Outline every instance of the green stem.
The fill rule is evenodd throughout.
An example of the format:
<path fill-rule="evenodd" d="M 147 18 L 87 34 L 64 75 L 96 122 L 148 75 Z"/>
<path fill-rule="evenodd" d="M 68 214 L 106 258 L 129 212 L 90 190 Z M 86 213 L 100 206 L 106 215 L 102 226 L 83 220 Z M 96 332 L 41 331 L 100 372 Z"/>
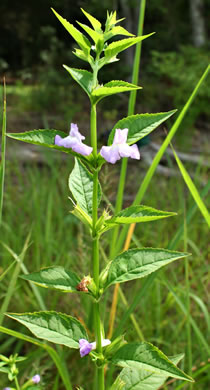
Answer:
<path fill-rule="evenodd" d="M 189 375 L 192 375 L 192 347 L 191 334 L 190 313 L 190 291 L 189 270 L 189 261 L 186 257 L 185 262 L 185 275 L 186 295 L 186 301 L 187 319 L 186 317 L 187 323 L 186 331 L 187 335 L 187 351 L 188 365 Z M 184 207 L 184 251 L 187 252 L 187 231 L 186 212 L 186 207 Z M 192 384 L 189 385 L 190 390 L 192 389 Z"/>
<path fill-rule="evenodd" d="M 2 132 L 2 136 L 1 155 L 0 174 L 0 226 L 2 222 L 3 200 L 4 188 L 5 166 L 5 162 L 6 144 L 6 91 L 5 78 L 4 81 L 4 96 L 3 113 Z"/>
<path fill-rule="evenodd" d="M 115 210 L 115 214 L 119 212 L 122 208 L 123 198 L 127 168 L 128 160 L 127 158 L 123 158 L 121 166 L 121 170 L 116 203 Z M 141 42 L 136 45 L 136 47 L 133 70 L 132 77 L 132 84 L 138 84 L 140 65 L 141 52 L 142 42 Z M 145 15 L 146 0 L 140 0 L 139 16 L 139 20 L 137 36 L 141 36 L 143 32 L 144 17 Z M 136 90 L 130 93 L 128 108 L 128 116 L 133 115 L 135 110 L 136 96 Z M 112 232 L 112 237 L 110 247 L 110 257 L 113 257 L 115 250 L 115 245 L 119 231 L 119 227 L 116 227 Z"/>
<path fill-rule="evenodd" d="M 20 388 L 17 377 L 16 376 L 14 380 L 15 380 L 16 389 L 19 390 L 20 390 Z"/>
<path fill-rule="evenodd" d="M 98 172 L 96 169 L 93 174 L 93 191 L 92 214 L 92 221 L 93 255 L 93 279 L 95 283 L 98 292 L 99 286 L 99 274 L 100 270 L 99 263 L 99 240 L 97 236 L 96 227 L 98 216 Z M 93 306 L 94 310 L 94 324 L 96 340 L 96 349 L 98 353 L 102 354 L 102 333 L 100 315 L 99 302 L 94 302 Z M 97 156 L 97 128 L 96 105 L 92 103 L 91 108 L 91 144 L 93 148 L 93 154 L 96 159 Z M 103 367 L 97 367 L 97 390 L 104 390 L 104 371 Z"/>

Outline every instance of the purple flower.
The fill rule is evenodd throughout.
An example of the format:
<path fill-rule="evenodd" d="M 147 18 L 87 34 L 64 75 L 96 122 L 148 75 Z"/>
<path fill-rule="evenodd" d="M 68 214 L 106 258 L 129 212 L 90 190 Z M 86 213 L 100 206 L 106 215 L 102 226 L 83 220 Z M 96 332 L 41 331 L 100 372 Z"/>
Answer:
<path fill-rule="evenodd" d="M 74 151 L 85 156 L 91 155 L 93 148 L 86 145 L 81 141 L 85 139 L 85 137 L 81 135 L 76 124 L 72 123 L 71 122 L 71 127 L 70 129 L 69 136 L 63 138 L 58 135 L 55 136 L 55 145 L 67 148 L 70 148 Z"/>
<path fill-rule="evenodd" d="M 40 375 L 36 374 L 36 375 L 32 377 L 32 381 L 34 384 L 38 384 L 40 381 L 41 380 Z"/>
<path fill-rule="evenodd" d="M 103 146 L 100 151 L 101 156 L 108 162 L 113 164 L 122 157 L 130 157 L 134 159 L 140 159 L 140 154 L 138 148 L 136 144 L 130 146 L 126 143 L 128 134 L 128 129 L 126 128 L 122 130 L 120 129 L 116 129 L 114 138 L 113 143 L 111 146 Z"/>
<path fill-rule="evenodd" d="M 11 390 L 11 388 L 9 387 L 7 387 L 2 390 Z"/>
<path fill-rule="evenodd" d="M 96 349 L 96 342 L 89 343 L 88 340 L 84 339 L 80 339 L 79 341 L 80 349 L 80 356 L 83 357 L 89 354 L 91 351 Z M 111 341 L 107 339 L 103 339 L 102 342 L 102 347 L 104 347 L 110 344 L 111 342 Z"/>

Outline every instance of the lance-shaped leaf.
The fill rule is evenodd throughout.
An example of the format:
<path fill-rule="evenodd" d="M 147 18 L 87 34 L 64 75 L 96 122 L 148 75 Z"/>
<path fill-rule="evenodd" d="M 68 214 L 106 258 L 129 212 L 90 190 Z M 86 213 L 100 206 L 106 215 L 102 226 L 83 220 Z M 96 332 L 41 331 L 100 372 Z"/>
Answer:
<path fill-rule="evenodd" d="M 134 36 L 134 34 L 130 33 L 124 28 L 120 26 L 115 26 L 117 27 L 114 27 L 109 31 L 106 33 L 105 33 L 104 37 L 105 41 L 106 41 L 113 37 L 117 35 L 132 36 Z"/>
<path fill-rule="evenodd" d="M 64 27 L 74 39 L 81 48 L 85 53 L 85 54 L 89 55 L 91 44 L 85 36 L 70 23 L 60 15 L 52 8 L 51 8 L 53 12 L 60 22 L 61 22 Z"/>
<path fill-rule="evenodd" d="M 93 58 L 91 55 L 87 56 L 85 54 L 82 50 L 75 48 L 74 50 L 76 51 L 72 51 L 73 54 L 80 59 L 90 63 L 92 63 L 94 59 Z"/>
<path fill-rule="evenodd" d="M 64 138 L 68 135 L 62 131 L 53 129 L 38 129 L 40 130 L 35 130 L 29 131 L 22 133 L 7 133 L 7 136 L 13 139 L 14 139 L 28 143 L 47 147 L 68 153 L 85 161 L 91 161 L 91 156 L 83 156 L 73 151 L 72 149 L 68 148 L 62 147 L 55 145 L 55 136 L 58 135 Z"/>
<path fill-rule="evenodd" d="M 74 198 L 81 208 L 90 216 L 92 216 L 92 210 L 93 188 L 93 176 L 81 162 L 79 159 L 75 159 L 75 164 L 74 168 L 69 177 L 69 187 L 74 197 Z M 99 183 L 98 185 L 98 205 L 99 205 L 101 197 L 101 188 Z"/>
<path fill-rule="evenodd" d="M 88 26 L 82 23 L 78 22 L 77 22 L 86 32 L 92 39 L 95 43 L 96 45 L 101 39 L 103 42 L 103 34 L 101 34 L 96 31 L 92 29 Z"/>
<path fill-rule="evenodd" d="M 65 65 L 63 65 L 65 69 L 69 72 L 72 77 L 83 89 L 88 95 L 89 96 L 90 96 L 92 89 L 93 80 L 93 76 L 91 72 L 85 70 L 79 69 L 71 68 Z"/>
<path fill-rule="evenodd" d="M 111 361 L 114 365 L 117 365 L 121 367 L 130 368 L 141 370 L 143 369 L 148 371 L 148 373 L 156 373 L 160 375 L 167 376 L 188 381 L 193 382 L 193 379 L 182 371 L 165 355 L 156 347 L 149 343 L 145 342 L 139 343 L 133 343 L 127 344 L 117 351 L 117 352 L 113 357 Z"/>
<path fill-rule="evenodd" d="M 162 123 L 174 114 L 178 110 L 172 110 L 167 112 L 151 114 L 145 113 L 147 114 L 139 114 L 126 117 L 116 123 L 110 134 L 108 141 L 108 145 L 111 145 L 113 142 L 116 129 L 121 129 L 128 128 L 129 130 L 127 139 L 127 143 L 130 145 L 137 142 L 137 141 L 151 133 L 154 130 Z"/>
<path fill-rule="evenodd" d="M 141 370 L 139 370 L 131 368 L 124 368 L 119 375 L 116 380 L 111 389 L 111 390 L 115 389 L 114 385 L 120 383 L 124 383 L 123 390 L 158 390 L 164 383 L 168 376 L 169 375 L 160 375 L 156 373 L 150 372 L 141 368 Z M 173 364 L 177 365 L 179 362 L 184 356 L 182 353 L 181 355 L 177 355 L 169 358 Z"/>
<path fill-rule="evenodd" d="M 79 339 L 83 338 L 88 339 L 87 334 L 84 328 L 80 322 L 75 318 L 65 314 L 52 311 L 45 311 L 47 312 L 23 313 L 24 314 L 10 313 L 6 315 L 11 318 L 16 320 L 25 326 L 37 337 L 44 340 L 72 348 L 79 349 Z"/>
<path fill-rule="evenodd" d="M 76 273 L 67 270 L 60 266 L 53 267 L 49 267 L 41 269 L 40 271 L 21 276 L 22 279 L 30 281 L 42 287 L 47 288 L 59 290 L 63 292 L 69 292 L 67 293 L 77 292 L 76 286 L 80 283 L 80 279 Z"/>
<path fill-rule="evenodd" d="M 160 268 L 178 259 L 184 258 L 189 255 L 188 253 L 172 251 L 164 249 L 144 248 L 139 248 L 137 249 L 131 249 L 122 253 L 109 263 L 101 275 L 102 287 L 105 289 L 111 285 L 117 283 L 121 283 L 132 280 L 144 277 L 156 271 Z"/>
<path fill-rule="evenodd" d="M 133 84 L 119 80 L 114 80 L 105 84 L 101 87 L 97 87 L 97 88 L 93 90 L 92 95 L 91 95 L 94 101 L 94 102 L 99 101 L 103 98 L 107 96 L 113 95 L 113 94 L 125 92 L 135 90 L 143 88 Z"/>
<path fill-rule="evenodd" d="M 129 38 L 113 42 L 109 45 L 107 47 L 104 52 L 105 52 L 105 57 L 108 58 L 115 56 L 122 51 L 130 47 L 135 44 L 136 44 L 154 34 L 155 33 L 151 33 L 146 35 L 132 38 Z"/>
<path fill-rule="evenodd" d="M 101 29 L 101 23 L 94 17 L 88 13 L 88 12 L 81 8 L 81 10 L 90 22 L 95 30 L 95 31 L 99 32 L 103 31 Z"/>
<path fill-rule="evenodd" d="M 111 218 L 106 220 L 105 222 L 107 225 L 114 224 L 114 225 L 119 224 L 125 224 L 136 223 L 153 221 L 172 216 L 176 216 L 176 213 L 157 210 L 153 208 L 141 205 L 139 206 L 132 206 L 125 209 L 121 211 Z"/>

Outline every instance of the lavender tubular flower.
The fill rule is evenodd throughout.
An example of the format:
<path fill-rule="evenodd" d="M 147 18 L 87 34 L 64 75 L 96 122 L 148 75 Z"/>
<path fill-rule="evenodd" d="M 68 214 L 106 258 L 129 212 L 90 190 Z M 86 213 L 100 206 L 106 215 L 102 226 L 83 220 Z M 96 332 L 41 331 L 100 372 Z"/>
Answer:
<path fill-rule="evenodd" d="M 122 130 L 120 129 L 116 129 L 114 138 L 113 143 L 111 146 L 103 146 L 100 151 L 101 156 L 107 161 L 110 163 L 115 164 L 117 160 L 120 160 L 120 158 L 125 157 L 130 157 L 134 159 L 140 159 L 140 153 L 136 144 L 130 146 L 126 143 L 128 134 L 128 130 L 127 128 Z"/>
<path fill-rule="evenodd" d="M 71 122 L 71 127 L 70 129 L 69 136 L 63 138 L 58 135 L 55 136 L 55 145 L 60 146 L 67 148 L 70 148 L 77 153 L 87 156 L 91 154 L 93 149 L 93 148 L 88 146 L 88 145 L 83 144 L 82 140 L 86 138 L 82 135 L 81 135 L 76 124 L 72 123 Z"/>
<path fill-rule="evenodd" d="M 79 341 L 80 349 L 80 356 L 83 357 L 89 354 L 91 351 L 96 349 L 96 342 L 89 343 L 88 340 L 84 339 L 80 339 Z M 108 339 L 103 339 L 102 342 L 102 347 L 104 347 L 110 344 L 112 342 Z"/>
<path fill-rule="evenodd" d="M 40 375 L 36 374 L 36 375 L 32 377 L 32 381 L 34 384 L 38 384 L 40 381 L 41 380 Z"/>

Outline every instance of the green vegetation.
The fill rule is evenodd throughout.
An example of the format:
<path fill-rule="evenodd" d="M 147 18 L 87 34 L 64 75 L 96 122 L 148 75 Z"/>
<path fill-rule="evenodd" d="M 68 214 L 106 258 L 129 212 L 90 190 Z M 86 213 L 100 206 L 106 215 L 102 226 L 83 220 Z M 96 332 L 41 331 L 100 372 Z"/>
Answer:
<path fill-rule="evenodd" d="M 6 168 L 6 185 L 2 232 L 0 253 L 1 259 L 1 275 L 13 263 L 6 276 L 1 281 L 0 288 L 2 300 L 6 295 L 16 271 L 17 258 L 10 249 L 19 255 L 30 231 L 31 235 L 25 246 L 23 264 L 29 272 L 39 270 L 40 266 L 62 265 L 66 268 L 76 272 L 82 277 L 81 269 L 88 272 L 89 264 L 83 260 L 90 258 L 91 244 L 83 225 L 69 212 L 72 207 L 68 199 L 69 193 L 67 184 L 69 171 L 73 163 L 72 159 L 61 161 L 62 154 L 58 153 L 58 159 L 54 160 L 52 153 L 42 149 L 48 163 L 39 167 L 35 164 L 26 163 L 23 167 L 20 163 L 8 162 Z M 208 252 L 208 227 L 198 209 L 187 226 L 187 250 L 193 254 L 189 259 L 190 313 L 190 320 L 183 310 L 187 313 L 186 291 L 182 288 L 185 284 L 184 262 L 171 264 L 169 269 L 161 271 L 147 294 L 141 298 L 141 302 L 135 314 L 139 326 L 145 338 L 153 342 L 167 354 L 175 355 L 185 348 L 187 353 L 187 324 L 192 318 L 201 333 L 196 333 L 192 327 L 192 362 L 198 371 L 202 362 L 207 363 L 208 355 L 203 343 L 208 344 L 207 335 L 210 326 L 206 307 L 208 299 L 206 285 L 208 268 L 207 264 Z M 189 194 L 181 177 L 164 179 L 156 174 L 147 193 L 147 205 L 161 209 L 174 210 L 178 213 L 177 217 L 163 219 L 161 222 L 152 222 L 152 228 L 146 223 L 136 228 L 133 246 L 146 246 L 167 247 L 170 239 L 184 223 L 185 217 L 182 210 L 186 208 L 186 215 L 194 205 L 194 201 Z M 55 374 L 53 363 L 43 349 L 34 348 L 29 344 L 25 344 L 24 350 L 30 357 L 19 365 L 21 375 L 30 375 L 31 363 L 34 370 L 40 366 L 44 375 L 44 388 L 51 389 Z M 40 301 L 26 281 L 18 278 L 8 305 L 8 310 L 17 312 L 42 310 Z M 58 309 L 64 312 L 69 299 L 68 294 L 64 296 L 59 293 L 37 287 L 38 293 L 48 311 Z M 80 385 L 81 369 L 87 381 L 92 375 L 87 365 L 79 365 L 78 371 L 74 352 L 63 350 L 62 354 L 71 364 L 71 382 Z M 88 301 L 86 297 L 82 297 L 82 304 L 79 309 L 77 295 L 72 295 L 71 301 L 72 307 L 70 315 L 75 315 L 88 323 L 90 335 L 92 330 L 91 312 L 87 311 Z M 134 165 L 126 186 L 127 195 L 131 196 L 135 193 L 144 175 L 143 162 L 140 173 Z M 1 335 L 1 349 L 4 354 L 22 351 L 23 342 Z M 112 197 L 114 193 L 113 185 L 119 166 L 112 175 L 104 168 L 100 180 Z M 130 303 L 142 284 L 138 281 L 133 285 L 127 283 L 123 288 Z M 209 378 L 206 368 L 197 378 L 199 389 L 206 389 Z M 196 187 L 200 188 L 200 178 L 206 176 L 206 170 L 200 165 L 197 169 L 194 180 Z M 126 338 L 132 341 L 137 336 L 130 320 L 126 329 Z M 124 305 L 120 299 L 115 326 L 119 326 L 124 310 Z M 4 317 L 3 325 L 18 330 L 23 329 Z M 182 234 L 175 249 L 184 251 L 184 235 Z M 105 247 L 109 245 L 109 236 L 106 232 L 103 236 Z M 188 352 L 185 358 L 185 367 L 188 368 Z M 110 290 L 107 299 L 111 304 L 112 295 Z M 105 311 L 104 316 L 108 319 L 110 311 Z M 156 196 L 162 193 L 167 193 L 167 197 Z M 23 270 L 19 268 L 18 275 L 23 274 Z M 16 142 L 11 140 L 9 148 Z M 175 385 L 170 385 L 167 389 L 173 389 Z M 79 243 L 79 248 L 76 247 L 76 239 Z M 131 201 L 125 203 L 128 207 Z M 208 208 L 207 197 L 205 203 Z"/>

